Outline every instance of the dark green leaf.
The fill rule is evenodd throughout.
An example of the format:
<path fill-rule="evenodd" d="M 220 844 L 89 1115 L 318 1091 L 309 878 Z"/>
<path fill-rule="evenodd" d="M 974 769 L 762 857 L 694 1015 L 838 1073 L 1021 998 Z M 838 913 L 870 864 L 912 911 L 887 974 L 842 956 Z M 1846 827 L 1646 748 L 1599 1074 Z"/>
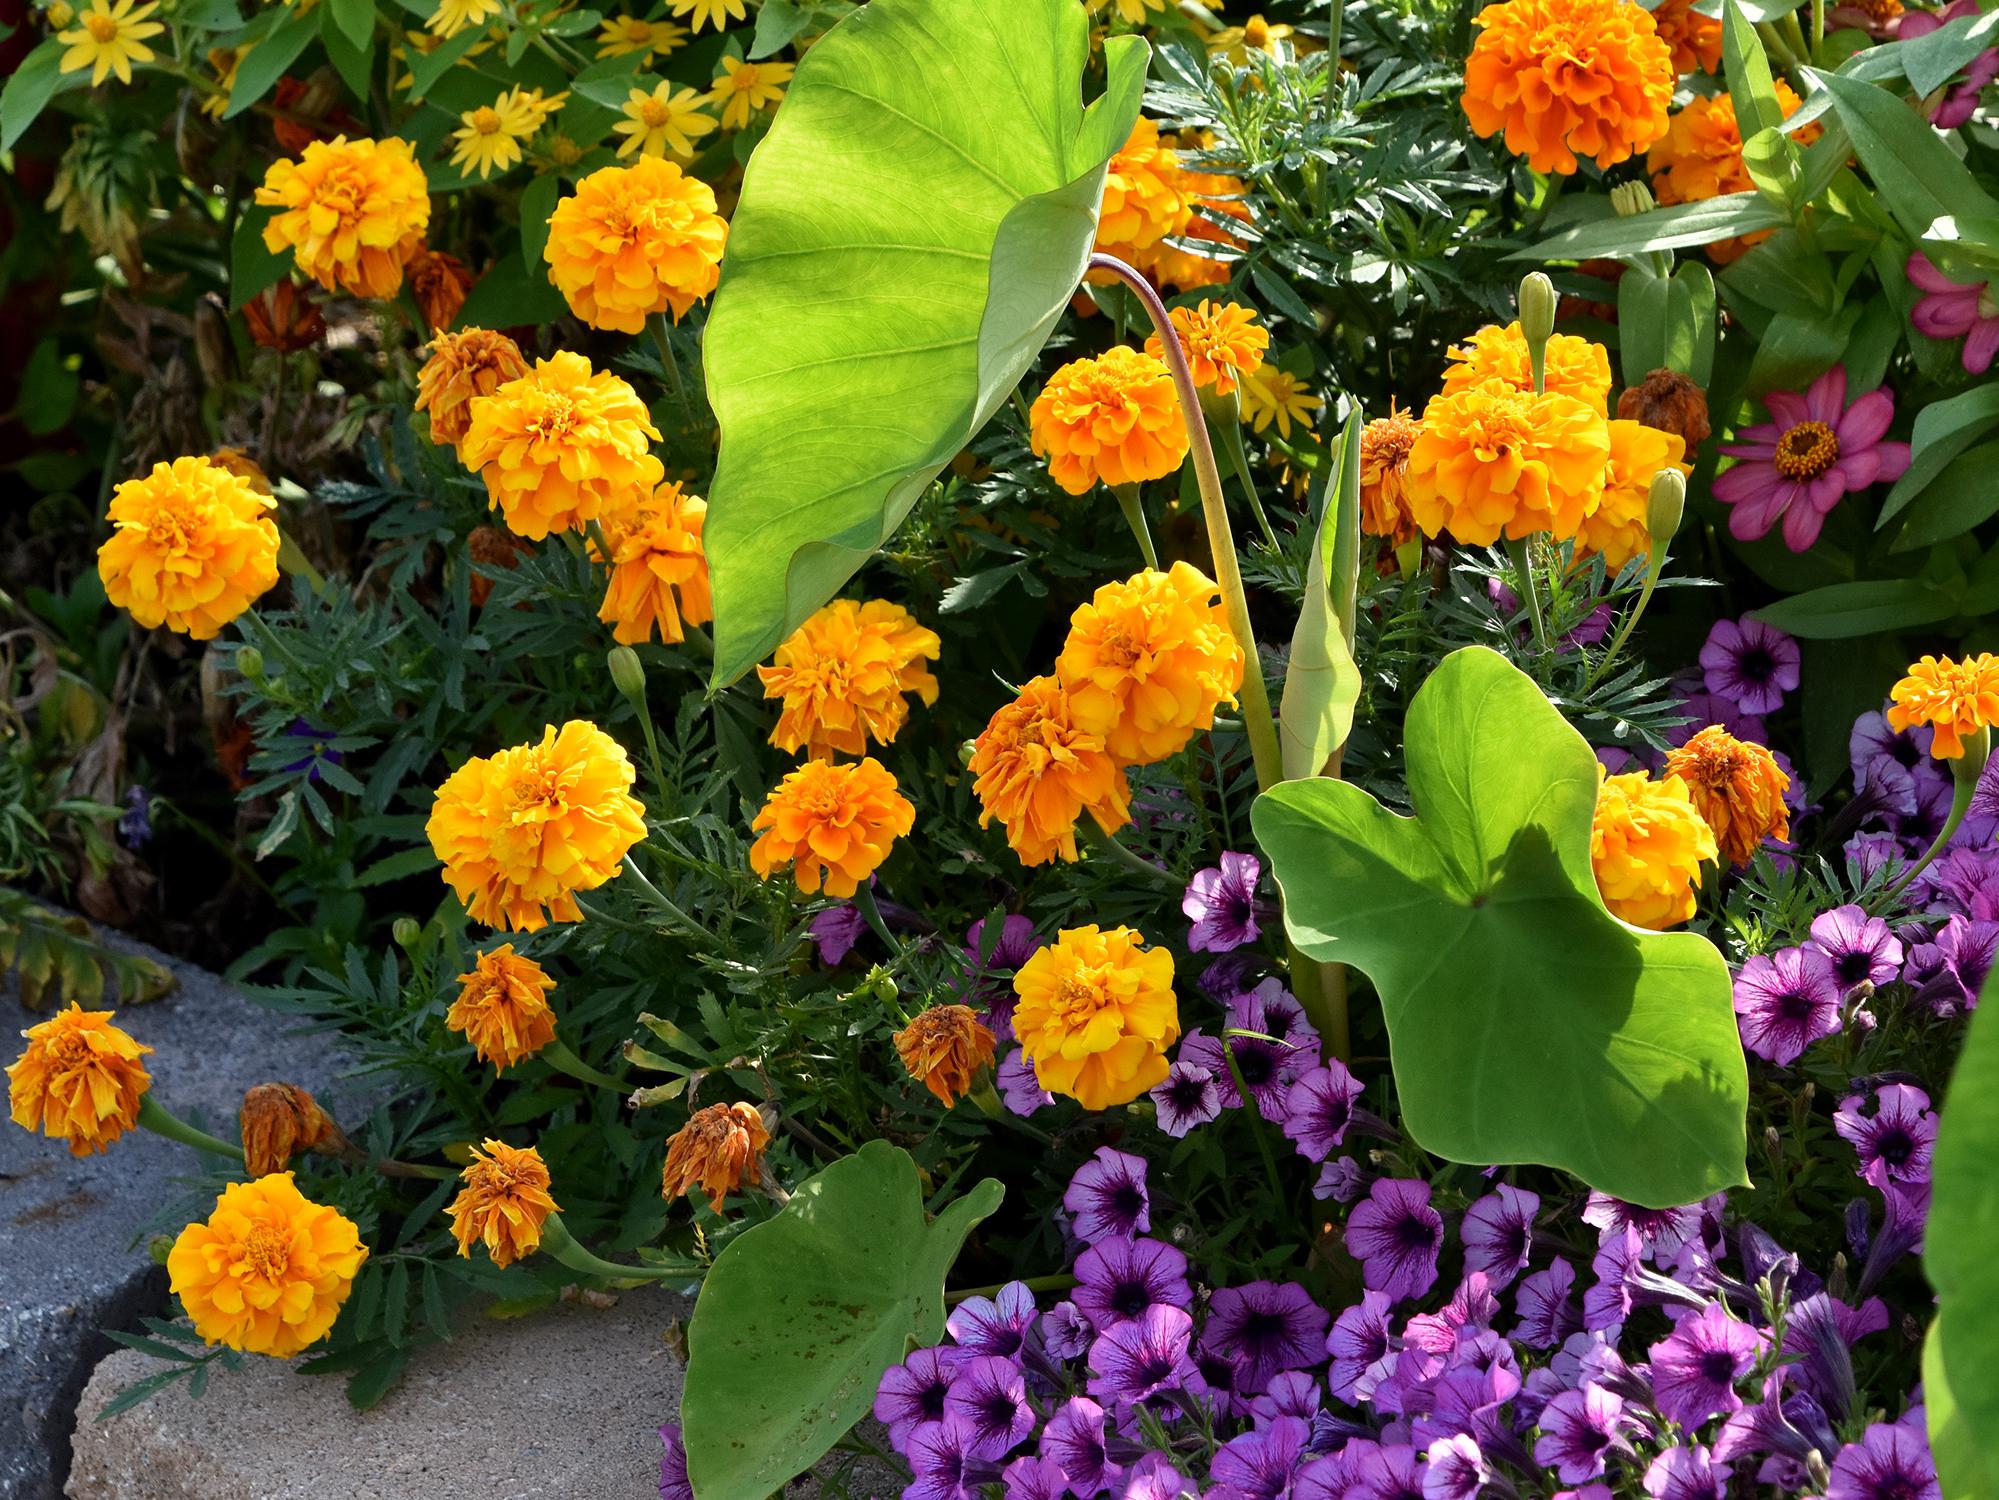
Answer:
<path fill-rule="evenodd" d="M 344 26 L 340 4 L 335 3 L 322 13 L 321 42 L 341 79 L 360 98 L 368 97 L 371 85 L 370 74 L 374 41 L 372 0 L 348 0 L 350 8 L 355 5 L 362 7 L 368 20 L 367 29 L 358 40 L 349 35 Z"/>
<path fill-rule="evenodd" d="M 547 240 L 550 218 L 556 206 L 561 187 L 561 179 L 552 172 L 535 177 L 523 190 L 519 199 L 519 206 L 523 262 L 531 279 L 547 280 L 542 265 L 542 254 Z"/>
<path fill-rule="evenodd" d="M 1794 390 L 1803 388 L 1840 360 L 1864 307 L 1857 301 L 1842 307 L 1836 315 L 1780 313 L 1773 317 L 1756 346 L 1747 383 L 1751 395 L 1773 390 Z"/>
<path fill-rule="evenodd" d="M 1763 130 L 1781 127 L 1784 117 L 1775 90 L 1768 60 L 1754 24 L 1738 0 L 1725 0 L 1722 17 L 1722 42 L 1725 76 L 1734 105 L 1740 140 L 1748 142 Z"/>
<path fill-rule="evenodd" d="M 55 93 L 69 82 L 86 80 L 89 74 L 80 72 L 66 78 L 59 71 L 64 48 L 52 37 L 40 44 L 24 58 L 0 91 L 0 151 L 10 150 L 21 135 L 46 106 Z"/>
<path fill-rule="evenodd" d="M 337 23 L 337 29 L 346 39 L 353 49 L 365 55 L 372 47 L 376 16 L 374 0 L 328 0 L 329 8 Z M 361 95 L 367 96 L 364 88 Z"/>
<path fill-rule="evenodd" d="M 1905 40 L 1896 46 L 1897 58 L 1915 94 L 1928 95 L 1949 81 L 1980 53 L 1999 42 L 1999 12 L 1987 11 L 1981 15 L 1957 17 L 1926 35 Z"/>
<path fill-rule="evenodd" d="M 66 365 L 56 338 L 48 337 L 37 343 L 29 357 L 19 385 L 20 396 L 15 415 L 29 434 L 43 436 L 56 432 L 68 423 L 74 410 L 81 385 L 81 376 Z"/>
<path fill-rule="evenodd" d="M 232 240 L 230 293 L 232 310 L 240 309 L 244 304 L 285 277 L 294 262 L 290 251 L 273 252 L 265 245 L 264 230 L 276 212 L 275 208 L 251 206 L 245 209 L 238 221 Z"/>
<path fill-rule="evenodd" d="M 1754 610 L 1755 617 L 1791 634 L 1808 639 L 1850 639 L 1882 631 L 1907 629 L 1948 619 L 1958 612 L 1958 598 L 1920 579 L 1859 580 L 1820 588 Z"/>
<path fill-rule="evenodd" d="M 793 0 L 764 0 L 758 11 L 752 42 L 747 57 L 753 61 L 770 57 L 790 45 L 812 19 L 812 10 L 795 4 Z"/>
<path fill-rule="evenodd" d="M 409 88 L 410 103 L 420 102 L 434 85 L 452 68 L 458 64 L 485 35 L 484 27 L 468 27 L 428 53 L 413 53 L 407 58 L 412 81 Z M 525 28 L 516 28 L 517 32 L 525 33 Z"/>
<path fill-rule="evenodd" d="M 522 255 L 509 254 L 501 256 L 473 287 L 453 326 L 457 328 L 480 327 L 500 329 L 546 323 L 564 315 L 567 309 L 561 294 L 548 280 L 544 270 L 538 266 L 530 270 Z"/>
<path fill-rule="evenodd" d="M 1954 458 L 1999 422 L 1999 384 L 1986 384 L 1945 400 L 1929 404 L 1916 414 L 1911 440 L 1911 465 L 1889 491 L 1876 527 L 1882 529 L 1927 488 Z"/>
<path fill-rule="evenodd" d="M 1627 217 L 1597 220 L 1572 228 L 1508 257 L 1513 260 L 1574 261 L 1595 258 L 1629 256 L 1652 250 L 1702 246 L 1756 231 L 1779 227 L 1788 222 L 1784 212 L 1756 192 L 1725 194 L 1695 203 L 1681 204 Z"/>
<path fill-rule="evenodd" d="M 1995 465 L 1999 465 L 1999 442 L 1984 442 L 1954 457 L 1908 506 L 1900 531 L 1890 546 L 1890 553 L 1903 553 L 1958 537 L 1999 512 L 1999 484 L 1994 483 Z"/>
<path fill-rule="evenodd" d="M 378 1358 L 358 1369 L 347 1382 L 346 1393 L 350 1405 L 357 1411 L 366 1411 L 380 1402 L 399 1380 L 408 1359 L 407 1349 L 387 1350 Z"/>
<path fill-rule="evenodd" d="M 292 10 L 286 9 L 268 33 L 252 45 L 239 64 L 223 115 L 225 120 L 239 115 L 260 101 L 286 72 L 319 31 L 319 18 L 310 10 Z"/>
<path fill-rule="evenodd" d="M 1827 91 L 1858 156 L 1882 201 L 1912 241 L 1921 239 L 1934 221 L 1952 215 L 1975 217 L 1999 214 L 1999 204 L 1983 191 L 1960 160 L 1907 101 L 1876 86 L 1838 75 L 1806 70 Z"/>

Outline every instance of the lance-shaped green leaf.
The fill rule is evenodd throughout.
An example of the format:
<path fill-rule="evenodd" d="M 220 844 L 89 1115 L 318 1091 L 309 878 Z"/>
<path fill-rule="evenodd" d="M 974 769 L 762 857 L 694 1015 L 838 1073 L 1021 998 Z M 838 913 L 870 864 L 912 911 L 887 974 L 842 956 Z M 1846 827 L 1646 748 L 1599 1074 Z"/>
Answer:
<path fill-rule="evenodd" d="M 689 1331 L 690 1358 L 681 1412 L 690 1476 L 697 1500 L 764 1500 L 822 1457 L 871 1406 L 881 1374 L 913 1346 L 936 1344 L 944 1332 L 944 1278 L 971 1228 L 998 1208 L 1004 1189 L 989 1178 L 926 1221 L 916 1165 L 905 1151 L 875 1140 L 806 1181 L 778 1216 L 739 1235 L 717 1258 L 703 1285 Z"/>
<path fill-rule="evenodd" d="M 837 25 L 805 55 L 769 133 L 750 160 L 704 345 L 708 389 L 723 435 L 705 537 L 714 586 L 717 684 L 737 678 L 832 596 L 899 524 L 931 481 L 1013 391 L 1069 301 L 1088 262 L 1106 161 L 1128 136 L 1139 106 L 1148 49 L 1132 37 L 1105 43 L 1106 94 L 1085 111 L 1081 95 L 1089 17 L 1073 0 L 875 0 Z"/>
<path fill-rule="evenodd" d="M 1308 562 L 1299 617 L 1291 643 L 1278 716 L 1283 775 L 1287 779 L 1317 776 L 1349 735 L 1362 681 L 1348 645 L 1347 624 L 1336 606 L 1333 587 L 1334 557 L 1343 556 L 1350 570 L 1358 548 L 1338 546 L 1344 533 L 1358 534 L 1361 413 L 1356 409 L 1349 417 L 1338 448 L 1338 462 Z"/>
<path fill-rule="evenodd" d="M 1597 889 L 1589 852 L 1599 769 L 1591 749 L 1528 678 L 1491 650 L 1470 647 L 1449 655 L 1414 697 L 1404 735 L 1412 818 L 1394 814 L 1353 784 L 1323 779 L 1283 783 L 1257 799 L 1252 822 L 1281 886 L 1290 938 L 1309 957 L 1352 965 L 1372 978 L 1384 1008 L 1403 1120 L 1417 1144 L 1448 1159 L 1472 1164 L 1541 1163 L 1569 1170 L 1597 1189 L 1648 1207 L 1680 1205 L 1745 1182 L 1747 1081 L 1725 962 L 1712 944 L 1696 934 L 1644 932 L 1610 915 Z"/>

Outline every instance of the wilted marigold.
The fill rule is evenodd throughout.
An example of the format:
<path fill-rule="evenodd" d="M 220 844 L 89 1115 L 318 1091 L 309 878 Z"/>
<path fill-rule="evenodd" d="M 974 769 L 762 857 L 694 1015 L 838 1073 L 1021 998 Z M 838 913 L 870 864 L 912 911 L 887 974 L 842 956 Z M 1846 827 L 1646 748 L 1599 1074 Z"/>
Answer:
<path fill-rule="evenodd" d="M 461 989 L 444 1017 L 447 1028 L 463 1034 L 473 1044 L 477 1057 L 502 1072 L 545 1048 L 555 1037 L 555 1015 L 547 997 L 556 984 L 533 958 L 516 953 L 509 943 L 479 954 L 473 969 L 456 977 Z"/>
<path fill-rule="evenodd" d="M 1135 264 L 1146 251 L 1171 234 L 1177 233 L 1189 207 L 1177 151 L 1162 142 L 1156 122 L 1140 116 L 1124 145 L 1112 156 L 1107 166 L 1094 249 Z M 1088 278 L 1103 285 L 1110 277 L 1109 272 L 1090 272 Z"/>
<path fill-rule="evenodd" d="M 1236 391 L 1238 374 L 1249 374 L 1260 368 L 1269 345 L 1269 333 L 1258 324 L 1256 311 L 1235 303 L 1217 303 L 1204 299 L 1195 307 L 1174 307 L 1168 315 L 1186 353 L 1194 383 L 1199 388 L 1212 387 L 1217 395 L 1226 396 Z M 1156 331 L 1147 340 L 1146 353 L 1164 362 L 1164 344 Z"/>
<path fill-rule="evenodd" d="M 239 1109 L 239 1124 L 246 1172 L 254 1179 L 283 1171 L 296 1155 L 344 1140 L 337 1127 L 306 1089 L 278 1081 L 251 1086 L 246 1092 Z"/>
<path fill-rule="evenodd" d="M 113 1024 L 114 1011 L 86 1011 L 73 1001 L 66 1009 L 21 1032 L 27 1044 L 20 1058 L 8 1067 L 10 1113 L 20 1127 L 66 1141 L 72 1154 L 81 1157 L 101 1151 L 135 1125 L 141 1098 L 152 1082 L 142 1058 L 154 1050 Z"/>
<path fill-rule="evenodd" d="M 1120 344 L 1095 357 L 1071 361 L 1054 372 L 1030 408 L 1030 436 L 1033 453 L 1046 459 L 1051 477 L 1072 496 L 1086 493 L 1099 481 L 1112 486 L 1141 483 L 1177 472 L 1186 454 L 1189 440 L 1168 368 L 1155 356 Z"/>
<path fill-rule="evenodd" d="M 1166 1050 L 1180 1035 L 1171 955 L 1165 948 L 1143 949 L 1143 936 L 1127 926 L 1106 931 L 1093 925 L 1060 931 L 1056 941 L 1039 949 L 1016 971 L 1013 1027 L 1043 1089 L 1078 1100 L 1087 1109 L 1098 1110 L 1127 1103 L 1164 1080 L 1168 1070 Z"/>
<path fill-rule="evenodd" d="M 544 251 L 551 282 L 562 292 L 572 311 L 591 327 L 637 334 L 648 315 L 670 309 L 676 321 L 716 287 L 728 229 L 709 186 L 660 157 L 641 156 L 629 165 L 604 167 L 584 178 L 551 216 Z"/>
<path fill-rule="evenodd" d="M 909 833 L 914 823 L 914 806 L 901 795 L 894 775 L 871 757 L 849 765 L 812 759 L 790 773 L 774 788 L 751 826 L 761 835 L 751 847 L 750 862 L 760 879 L 768 879 L 780 867 L 790 863 L 798 890 L 809 895 L 821 891 L 842 899 L 854 897 L 860 885 L 885 861 L 895 839 Z"/>
<path fill-rule="evenodd" d="M 470 403 L 474 397 L 488 395 L 526 374 L 528 366 L 517 344 L 508 335 L 481 328 L 467 328 L 454 333 L 440 331 L 429 346 L 429 355 L 419 372 L 415 410 L 429 412 L 432 441 L 457 447 L 470 427 Z"/>
<path fill-rule="evenodd" d="M 532 540 L 542 540 L 552 531 L 575 529 L 628 503 L 634 495 L 650 492 L 665 477 L 662 463 L 648 452 L 648 441 L 660 437 L 643 402 L 629 384 L 609 371 L 593 371 L 587 359 L 571 351 L 559 351 L 525 373 L 470 401 L 468 428 L 458 445 L 461 462 L 484 476 L 491 507 L 501 510 L 511 531 Z"/>
<path fill-rule="evenodd" d="M 1475 132 L 1486 138 L 1503 131 L 1506 147 L 1540 173 L 1573 174 L 1580 155 L 1607 169 L 1646 149 L 1663 135 L 1677 77 L 1670 49 L 1658 34 L 1651 14 L 1630 0 L 1505 0 L 1485 7 L 1473 20 L 1480 32 L 1465 66 L 1464 110 Z"/>
<path fill-rule="evenodd" d="M 1612 576 L 1633 559 L 1648 553 L 1651 543 L 1648 521 L 1651 480 L 1663 468 L 1672 467 L 1689 474 L 1692 468 L 1683 461 L 1685 446 L 1680 437 L 1629 420 L 1615 419 L 1607 423 L 1610 443 L 1602 501 L 1583 521 L 1575 536 L 1578 557 L 1601 553 Z"/>
<path fill-rule="evenodd" d="M 710 1105 L 694 1113 L 685 1126 L 670 1138 L 662 1176 L 662 1196 L 668 1200 L 687 1195 L 698 1185 L 719 1214 L 727 1195 L 757 1178 L 770 1136 L 759 1109 L 746 1102 Z"/>
<path fill-rule="evenodd" d="M 1178 561 L 1166 572 L 1146 568 L 1123 582 L 1101 585 L 1090 602 L 1076 608 L 1055 672 L 1067 694 L 1074 723 L 1102 740 L 1111 757 L 1130 765 L 1152 764 L 1180 751 L 1197 732 L 1211 727 L 1218 703 L 1234 704 L 1244 669 L 1244 655 L 1231 630 L 1217 584 L 1188 562 Z"/>
<path fill-rule="evenodd" d="M 1389 415 L 1365 423 L 1360 436 L 1360 522 L 1363 533 L 1384 539 L 1392 547 L 1398 547 L 1418 536 L 1405 494 L 1408 459 L 1422 427 L 1408 411 L 1396 409 L 1392 401 Z"/>
<path fill-rule="evenodd" d="M 926 1008 L 892 1037 L 899 1057 L 911 1077 L 925 1086 L 947 1109 L 970 1090 L 980 1071 L 993 1063 L 997 1038 L 971 1008 L 958 1003 Z"/>
<path fill-rule="evenodd" d="M 444 877 L 474 919 L 488 926 L 535 930 L 549 923 L 581 919 L 573 894 L 599 887 L 618 874 L 627 851 L 645 837 L 644 806 L 630 793 L 636 774 L 621 745 L 589 721 L 570 720 L 559 729 L 546 726 L 541 740 L 466 761 L 439 788 L 425 831 L 444 868 Z"/>
<path fill-rule="evenodd" d="M 1685 450 L 1691 452 L 1711 434 L 1705 391 L 1689 377 L 1666 367 L 1650 371 L 1639 385 L 1622 391 L 1616 407 L 1616 417 L 1635 421 L 1681 438 Z"/>
<path fill-rule="evenodd" d="M 1693 0 L 1662 0 L 1650 12 L 1658 35 L 1669 48 L 1675 72 L 1683 75 L 1699 69 L 1712 75 L 1720 73 L 1722 57 L 1722 29 L 1720 21 L 1694 10 Z"/>
<path fill-rule="evenodd" d="M 969 765 L 982 806 L 981 828 L 1000 820 L 1010 845 L 1025 866 L 1037 866 L 1056 857 L 1073 862 L 1078 858 L 1075 831 L 1078 818 L 1086 811 L 1107 834 L 1129 822 L 1129 787 L 1124 770 L 1107 750 L 1103 737 L 1078 725 L 1069 696 L 1054 676 L 1040 676 L 1023 685 L 1017 697 L 996 711 L 977 739 Z"/>
<path fill-rule="evenodd" d="M 253 343 L 283 353 L 295 352 L 314 345 L 324 338 L 327 330 L 322 312 L 288 275 L 245 303 L 242 310 Z"/>
<path fill-rule="evenodd" d="M 1932 756 L 1939 759 L 1956 759 L 1966 754 L 1966 743 L 1999 721 L 1999 658 L 1987 652 L 1960 660 L 1924 655 L 1893 687 L 1886 720 L 1898 731 L 1926 723 L 1933 727 Z"/>
<path fill-rule="evenodd" d="M 1516 321 L 1502 328 L 1494 324 L 1482 327 L 1461 346 L 1450 347 L 1441 390 L 1448 395 L 1492 384 L 1531 394 L 1533 390 L 1531 361 L 1521 325 Z M 1566 334 L 1555 334 L 1548 339 L 1544 354 L 1544 388 L 1548 393 L 1571 396 L 1599 413 L 1606 408 L 1612 380 L 1607 351 L 1600 343 Z"/>
<path fill-rule="evenodd" d="M 614 626 L 614 640 L 629 645 L 647 642 L 656 634 L 662 642 L 675 643 L 685 640 L 683 625 L 701 625 L 713 617 L 708 565 L 703 540 L 707 503 L 700 497 L 684 493 L 680 484 L 669 480 L 658 485 L 651 495 L 605 516 L 602 529 L 610 550 L 611 576 L 597 618 Z"/>
<path fill-rule="evenodd" d="M 559 1207 L 550 1192 L 551 1175 L 536 1147 L 516 1148 L 489 1137 L 481 1148 L 472 1148 L 471 1160 L 459 1174 L 464 1185 L 447 1209 L 460 1256 L 469 1258 L 473 1244 L 483 1242 L 494 1265 L 503 1269 L 533 1253 L 540 1246 L 544 1223 Z"/>
<path fill-rule="evenodd" d="M 907 693 L 917 693 L 926 706 L 936 703 L 939 685 L 923 662 L 938 658 L 942 646 L 936 633 L 920 625 L 904 607 L 885 600 L 856 601 L 839 598 L 820 608 L 777 648 L 771 665 L 757 668 L 766 699 L 781 700 L 782 711 L 769 741 L 779 749 L 823 759 L 837 752 L 864 754 L 869 740 L 892 744 L 908 715 Z"/>
<path fill-rule="evenodd" d="M 379 140 L 338 138 L 306 144 L 298 161 L 282 158 L 271 165 L 255 194 L 255 203 L 279 209 L 262 231 L 266 248 L 274 253 L 290 248 L 301 271 L 328 289 L 376 299 L 392 298 L 401 286 L 405 265 L 423 246 L 430 210 L 426 179 L 409 143 L 394 137 Z"/>
<path fill-rule="evenodd" d="M 1783 797 L 1791 781 L 1767 747 L 1737 739 L 1720 726 L 1708 725 L 1667 755 L 1666 772 L 1681 779 L 1696 810 L 1714 834 L 1721 856 L 1735 866 L 1748 866 L 1765 838 L 1784 840 L 1789 838 L 1788 811 Z"/>
<path fill-rule="evenodd" d="M 425 249 L 418 252 L 410 261 L 407 270 L 412 295 L 427 326 L 436 334 L 452 327 L 476 279 L 465 263 L 450 254 Z"/>
<path fill-rule="evenodd" d="M 289 1171 L 224 1188 L 209 1219 L 185 1226 L 166 1258 L 170 1284 L 195 1330 L 207 1343 L 287 1359 L 326 1336 L 368 1255 L 356 1225 L 333 1208 L 308 1201 L 298 1190 Z"/>
<path fill-rule="evenodd" d="M 1463 544 L 1484 545 L 1546 531 L 1559 540 L 1572 537 L 1601 501 L 1611 442 L 1605 416 L 1570 396 L 1551 394 L 1536 396 L 1496 385 L 1433 397 L 1423 412 L 1420 434 L 1411 450 L 1404 489 L 1416 524 L 1428 537 L 1450 535 Z"/>
<path fill-rule="evenodd" d="M 1681 777 L 1669 774 L 1656 782 L 1640 771 L 1607 776 L 1599 769 L 1600 785 L 1592 827 L 1592 863 L 1599 890 L 1609 911 L 1626 922 L 1656 931 L 1686 922 L 1694 914 L 1701 863 L 1717 860 L 1716 837 L 1696 808 Z"/>
<path fill-rule="evenodd" d="M 117 485 L 107 513 L 114 530 L 98 550 L 98 572 L 110 601 L 148 629 L 163 626 L 198 640 L 209 640 L 278 582 L 279 531 L 271 515 L 276 503 L 247 479 L 201 456 L 156 463 L 149 475 Z"/>

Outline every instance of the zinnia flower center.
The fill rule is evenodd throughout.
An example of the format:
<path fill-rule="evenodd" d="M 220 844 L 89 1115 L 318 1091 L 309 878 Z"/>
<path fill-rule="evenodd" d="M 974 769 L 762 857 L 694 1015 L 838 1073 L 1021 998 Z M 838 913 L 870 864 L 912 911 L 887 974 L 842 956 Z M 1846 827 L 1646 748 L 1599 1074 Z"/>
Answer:
<path fill-rule="evenodd" d="M 95 41 L 101 44 L 113 41 L 119 35 L 119 23 L 109 12 L 94 11 L 84 16 L 84 26 Z"/>
<path fill-rule="evenodd" d="M 290 1236 L 285 1230 L 267 1223 L 259 1223 L 252 1228 L 242 1243 L 242 1260 L 252 1272 L 269 1280 L 279 1280 L 288 1269 L 290 1256 Z"/>
<path fill-rule="evenodd" d="M 1807 421 L 1789 429 L 1779 438 L 1774 464 L 1780 474 L 1789 479 L 1809 481 L 1826 473 L 1840 458 L 1839 442 L 1832 429 L 1823 422 Z"/>

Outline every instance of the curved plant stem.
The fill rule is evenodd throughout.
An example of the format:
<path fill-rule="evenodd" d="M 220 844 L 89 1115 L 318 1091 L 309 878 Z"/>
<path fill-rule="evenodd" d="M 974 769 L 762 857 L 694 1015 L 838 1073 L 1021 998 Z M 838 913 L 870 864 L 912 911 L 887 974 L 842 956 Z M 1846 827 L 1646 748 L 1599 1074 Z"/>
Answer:
<path fill-rule="evenodd" d="M 1178 886 L 1181 882 L 1169 872 L 1145 859 L 1115 836 L 1098 830 L 1097 842 L 1122 865 L 1151 882 L 1170 888 Z"/>
<path fill-rule="evenodd" d="M 240 1164 L 243 1158 L 243 1148 L 202 1131 L 171 1113 L 148 1094 L 141 1097 L 136 1123 L 154 1133 L 192 1148 L 233 1159 Z"/>
<path fill-rule="evenodd" d="M 1242 1108 L 1249 1117 L 1253 1136 L 1277 1201 L 1284 1202 L 1284 1190 L 1266 1134 L 1266 1122 L 1263 1118 L 1258 1100 L 1248 1087 L 1231 1043 L 1230 1033 L 1225 1030 L 1222 1037 L 1222 1053 L 1237 1091 Z"/>
<path fill-rule="evenodd" d="M 1067 1290 L 1079 1284 L 1076 1276 L 1069 1273 L 1053 1273 L 1021 1280 L 1019 1284 L 1034 1292 Z M 975 1297 L 994 1298 L 1011 1283 L 945 1291 L 946 1305 L 956 1305 Z"/>
<path fill-rule="evenodd" d="M 1640 594 L 1632 610 L 1625 617 L 1605 654 L 1586 676 L 1583 691 L 1587 693 L 1601 681 L 1624 647 L 1652 597 L 1661 571 L 1660 567 L 1655 564 L 1649 566 Z"/>
<path fill-rule="evenodd" d="M 1241 484 L 1259 528 L 1272 551 L 1281 551 L 1281 544 L 1257 491 L 1242 436 L 1237 393 L 1219 398 L 1210 391 L 1202 395 L 1203 412 L 1210 424 L 1211 435 L 1218 437 Z"/>
<path fill-rule="evenodd" d="M 1965 819 L 1979 779 L 1977 772 L 1967 775 L 1958 771 L 1954 765 L 1954 787 L 1952 804 L 1943 828 L 1921 858 L 1896 881 L 1869 904 L 1869 916 L 1878 916 L 1892 904 L 1942 853 Z"/>
<path fill-rule="evenodd" d="M 641 888 L 642 898 L 678 925 L 691 932 L 704 931 L 691 917 L 667 897 L 646 877 L 635 859 L 628 856 L 624 862 L 624 869 Z"/>
<path fill-rule="evenodd" d="M 1539 649 L 1544 653 L 1551 649 L 1536 578 L 1534 573 L 1527 539 L 1506 539 L 1505 550 L 1512 563 L 1521 594 L 1529 609 L 1535 641 Z"/>
<path fill-rule="evenodd" d="M 1137 542 L 1147 568 L 1155 570 L 1159 569 L 1159 558 L 1144 511 L 1139 486 L 1135 484 L 1113 485 L 1113 491 L 1129 528 Z"/>
<path fill-rule="evenodd" d="M 616 1281 L 686 1280 L 701 1275 L 700 1267 L 692 1262 L 661 1264 L 627 1265 L 611 1262 L 595 1255 L 575 1240 L 566 1228 L 559 1213 L 551 1213 L 543 1224 L 541 1248 L 564 1266 L 588 1276 Z"/>

